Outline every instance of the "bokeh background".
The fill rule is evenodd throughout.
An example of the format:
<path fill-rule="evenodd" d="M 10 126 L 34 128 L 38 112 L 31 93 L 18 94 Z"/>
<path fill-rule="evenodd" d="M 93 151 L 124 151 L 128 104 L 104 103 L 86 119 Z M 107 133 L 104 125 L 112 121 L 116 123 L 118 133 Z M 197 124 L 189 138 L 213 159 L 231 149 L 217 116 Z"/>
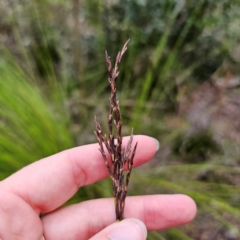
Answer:
<path fill-rule="evenodd" d="M 151 162 L 133 171 L 130 186 L 129 195 L 162 193 L 180 193 L 187 194 L 195 200 L 198 206 L 198 215 L 192 223 L 181 227 L 150 233 L 148 239 L 165 239 L 230 240 L 240 239 L 240 63 L 240 0 L 104 0 L 100 1 L 96 0 L 0 0 L 0 179 L 3 179 L 24 166 L 36 160 L 75 146 L 96 142 L 94 134 L 94 116 L 96 115 L 107 132 L 108 101 L 109 91 L 104 49 L 114 58 L 126 40 L 130 38 L 129 48 L 120 66 L 121 73 L 118 82 L 118 92 L 124 125 L 123 130 L 124 135 L 129 135 L 133 126 L 135 134 L 145 134 L 157 138 L 161 144 L 161 149 Z M 67 204 L 93 198 L 112 196 L 111 183 L 107 179 L 96 184 L 81 189 Z"/>

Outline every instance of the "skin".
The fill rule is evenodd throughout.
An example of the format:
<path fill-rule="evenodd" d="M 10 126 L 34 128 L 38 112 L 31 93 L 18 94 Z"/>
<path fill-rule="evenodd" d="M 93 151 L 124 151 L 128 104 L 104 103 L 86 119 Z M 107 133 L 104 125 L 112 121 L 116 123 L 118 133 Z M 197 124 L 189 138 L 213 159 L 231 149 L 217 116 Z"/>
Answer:
<path fill-rule="evenodd" d="M 80 187 L 88 185 L 98 181 L 108 176 L 107 170 L 101 155 L 98 144 L 91 144 L 64 151 L 29 165 L 7 178 L 0 183 L 0 240 L 40 240 L 44 234 L 46 240 L 57 240 L 65 239 L 69 240 L 86 239 L 98 240 L 103 239 L 118 239 L 111 236 L 112 231 L 120 231 L 127 234 L 134 230 L 136 235 L 135 240 L 146 239 L 146 234 L 145 225 L 148 230 L 157 230 L 164 229 L 184 224 L 192 220 L 196 213 L 196 206 L 193 200 L 187 196 L 183 195 L 159 195 L 127 197 L 124 215 L 126 219 L 117 224 L 115 221 L 115 216 L 113 199 L 97 199 L 83 202 L 65 207 L 59 207 L 74 195 Z M 156 143 L 152 138 L 139 135 L 134 137 L 134 142 L 138 141 L 138 146 L 134 160 L 134 167 L 143 164 L 151 159 L 156 154 Z M 127 143 L 129 137 L 125 137 L 123 143 Z M 41 213 L 45 213 L 42 218 L 38 217 Z"/>

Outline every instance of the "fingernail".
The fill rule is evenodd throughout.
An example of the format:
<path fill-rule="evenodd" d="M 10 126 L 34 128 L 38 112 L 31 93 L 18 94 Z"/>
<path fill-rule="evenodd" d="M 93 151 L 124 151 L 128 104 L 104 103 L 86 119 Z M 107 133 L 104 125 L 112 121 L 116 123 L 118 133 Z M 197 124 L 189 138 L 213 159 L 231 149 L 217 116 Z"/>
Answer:
<path fill-rule="evenodd" d="M 156 151 L 158 151 L 160 147 L 160 144 L 158 140 L 152 137 L 152 139 L 155 141 L 156 145 Z"/>
<path fill-rule="evenodd" d="M 136 239 L 140 239 L 145 240 L 147 236 L 147 230 L 145 225 L 140 220 L 136 219 L 125 219 L 117 224 L 116 227 L 114 227 L 108 235 L 108 238 L 111 240 L 117 240 Z"/>

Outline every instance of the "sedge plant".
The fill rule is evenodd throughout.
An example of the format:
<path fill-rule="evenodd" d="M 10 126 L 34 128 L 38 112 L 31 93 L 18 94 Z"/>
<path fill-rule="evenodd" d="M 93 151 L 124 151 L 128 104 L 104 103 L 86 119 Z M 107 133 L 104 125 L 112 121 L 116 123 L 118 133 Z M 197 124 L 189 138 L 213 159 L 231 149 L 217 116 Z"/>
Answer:
<path fill-rule="evenodd" d="M 100 148 L 101 153 L 105 163 L 112 182 L 114 197 L 116 217 L 116 221 L 121 221 L 123 217 L 125 202 L 126 197 L 134 158 L 137 146 L 137 142 L 135 145 L 132 152 L 133 130 L 126 148 L 122 147 L 122 125 L 120 109 L 119 102 L 116 98 L 116 81 L 119 75 L 118 66 L 124 54 L 127 49 L 128 40 L 124 45 L 122 49 L 118 54 L 116 58 L 115 65 L 113 68 L 108 54 L 106 51 L 106 59 L 109 75 L 108 79 L 111 89 L 110 104 L 108 121 L 109 133 L 108 137 L 103 134 L 100 124 L 95 117 L 96 129 L 95 134 L 97 138 Z M 117 134 L 116 144 L 115 139 L 113 131 L 113 126 L 115 126 Z M 109 154 L 111 159 L 109 162 L 107 155 L 105 151 L 104 146 Z M 127 167 L 127 173 L 125 177 L 124 171 L 124 167 L 126 163 Z"/>

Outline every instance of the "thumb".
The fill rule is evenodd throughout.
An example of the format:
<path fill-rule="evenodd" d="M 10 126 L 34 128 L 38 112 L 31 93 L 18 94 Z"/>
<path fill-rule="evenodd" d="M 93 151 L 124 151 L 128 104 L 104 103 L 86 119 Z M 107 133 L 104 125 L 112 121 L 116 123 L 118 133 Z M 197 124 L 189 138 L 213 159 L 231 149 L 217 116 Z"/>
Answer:
<path fill-rule="evenodd" d="M 129 218 L 131 219 L 127 219 L 120 221 L 122 222 L 117 222 L 110 225 L 91 238 L 90 240 L 126 240 L 130 239 L 139 240 L 146 240 L 147 235 L 147 231 L 146 227 L 143 222 L 139 220 L 134 218 Z"/>

